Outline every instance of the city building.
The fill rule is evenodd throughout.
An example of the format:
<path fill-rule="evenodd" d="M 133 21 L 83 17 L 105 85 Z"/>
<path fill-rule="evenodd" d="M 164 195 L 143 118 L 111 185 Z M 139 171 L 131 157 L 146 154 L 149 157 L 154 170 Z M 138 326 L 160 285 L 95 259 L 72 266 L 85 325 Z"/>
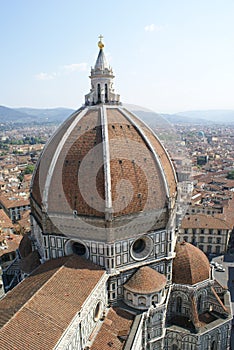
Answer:
<path fill-rule="evenodd" d="M 28 199 L 21 198 L 17 197 L 10 197 L 5 195 L 1 195 L 0 202 L 0 208 L 2 208 L 11 220 L 14 222 L 21 219 L 21 217 L 24 211 L 30 210 L 30 203 Z"/>
<path fill-rule="evenodd" d="M 85 97 L 85 105 L 72 114 L 58 129 L 43 150 L 33 177 L 31 191 L 31 233 L 23 237 L 19 247 L 20 265 L 23 280 L 0 301 L 0 348 L 7 350 L 39 349 L 94 350 L 107 349 L 144 350 L 203 350 L 208 348 L 212 350 L 230 349 L 230 332 L 232 316 L 229 292 L 215 281 L 212 269 L 205 255 L 196 247 L 186 242 L 176 243 L 176 214 L 177 182 L 175 170 L 167 152 L 151 129 L 120 103 L 120 97 L 113 89 L 113 72 L 104 55 L 104 45 L 100 36 L 99 52 L 95 65 L 91 70 L 91 90 Z"/>
<path fill-rule="evenodd" d="M 204 252 L 208 254 L 215 254 L 217 255 L 226 253 L 228 248 L 229 241 L 233 226 L 223 219 L 211 215 L 199 214 L 194 214 L 192 215 L 186 215 L 183 219 L 179 231 L 178 241 L 184 241 L 189 242 L 198 247 Z"/>

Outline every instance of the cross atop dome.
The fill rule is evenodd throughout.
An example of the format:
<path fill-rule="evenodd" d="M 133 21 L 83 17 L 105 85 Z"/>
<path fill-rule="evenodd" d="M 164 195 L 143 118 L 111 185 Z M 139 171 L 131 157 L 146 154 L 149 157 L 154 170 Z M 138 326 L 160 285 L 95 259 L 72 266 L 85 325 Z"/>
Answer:
<path fill-rule="evenodd" d="M 109 65 L 106 59 L 103 48 L 104 48 L 103 37 L 101 34 L 99 37 L 98 46 L 100 50 L 95 64 L 94 68 L 91 68 L 91 73 L 90 77 L 91 81 L 91 89 L 89 93 L 85 97 L 85 105 L 94 105 L 102 103 L 109 104 L 120 104 L 119 100 L 120 96 L 115 93 L 113 86 L 113 79 L 114 77 L 112 68 Z"/>

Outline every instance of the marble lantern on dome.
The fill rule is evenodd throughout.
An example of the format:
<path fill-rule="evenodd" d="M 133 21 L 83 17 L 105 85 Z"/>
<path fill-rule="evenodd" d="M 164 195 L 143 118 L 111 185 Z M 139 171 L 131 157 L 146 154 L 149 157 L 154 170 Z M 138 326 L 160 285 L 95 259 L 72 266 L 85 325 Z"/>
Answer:
<path fill-rule="evenodd" d="M 113 79 L 114 77 L 112 68 L 109 65 L 107 61 L 103 51 L 104 45 L 102 41 L 102 36 L 98 37 L 100 38 L 98 45 L 100 50 L 94 68 L 91 69 L 91 77 L 90 75 L 91 83 L 91 89 L 89 93 L 85 97 L 85 105 L 93 105 L 101 103 L 120 104 L 120 95 L 116 94 L 113 87 Z"/>

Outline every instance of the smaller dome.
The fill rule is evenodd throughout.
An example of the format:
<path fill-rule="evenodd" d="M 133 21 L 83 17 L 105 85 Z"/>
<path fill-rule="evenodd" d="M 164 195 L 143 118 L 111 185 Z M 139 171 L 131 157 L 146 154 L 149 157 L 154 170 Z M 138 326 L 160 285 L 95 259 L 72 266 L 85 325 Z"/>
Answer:
<path fill-rule="evenodd" d="M 201 250 L 189 243 L 185 242 L 180 242 L 182 243 L 177 243 L 175 251 L 176 252 L 176 256 L 173 263 L 173 274 L 172 279 L 173 283 L 180 284 L 185 284 L 192 285 L 210 278 L 210 267 L 209 262 L 205 254 Z"/>
<path fill-rule="evenodd" d="M 125 289 L 126 289 L 134 293 L 143 294 L 149 294 L 160 291 L 161 290 L 165 287 L 167 281 L 165 276 L 162 274 L 151 268 L 147 266 L 138 269 L 134 275 L 130 278 L 128 282 L 124 285 Z"/>

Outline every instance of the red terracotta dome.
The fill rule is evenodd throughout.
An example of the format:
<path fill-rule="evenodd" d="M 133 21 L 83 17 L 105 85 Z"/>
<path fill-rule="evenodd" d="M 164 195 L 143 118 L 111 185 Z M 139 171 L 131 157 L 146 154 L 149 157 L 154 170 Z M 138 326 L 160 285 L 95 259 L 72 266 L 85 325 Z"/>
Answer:
<path fill-rule="evenodd" d="M 140 224 L 140 232 L 148 232 L 147 225 L 158 229 L 166 227 L 171 210 L 174 205 L 176 194 L 176 175 L 169 156 L 159 140 L 151 130 L 131 112 L 122 106 L 119 101 L 119 95 L 115 94 L 112 86 L 113 74 L 112 70 L 107 64 L 101 47 L 95 67 L 91 71 L 91 91 L 86 96 L 86 105 L 75 112 L 62 124 L 44 148 L 34 175 L 31 191 L 31 204 L 32 214 L 44 232 L 57 234 L 66 232 L 66 227 L 70 233 L 73 215 L 81 221 L 76 220 L 74 232 L 81 231 L 79 222 L 84 221 L 95 227 L 121 226 L 123 221 L 128 222 L 130 217 L 141 216 L 140 221 L 132 228 L 133 232 Z M 125 238 L 126 231 L 118 234 Z M 87 227 L 83 229 L 86 238 Z M 41 219 L 47 214 L 48 218 Z"/>
<path fill-rule="evenodd" d="M 172 279 L 173 283 L 180 284 L 185 284 L 192 285 L 210 278 L 210 265 L 208 260 L 205 254 L 199 249 L 191 244 L 186 242 L 176 244 L 176 250 L 175 248 L 176 256 L 173 263 L 173 274 Z"/>
<path fill-rule="evenodd" d="M 147 266 L 146 266 L 139 268 L 135 274 L 131 277 L 127 283 L 125 283 L 124 288 L 134 293 L 143 294 L 149 294 L 154 293 L 160 291 L 166 286 L 166 281 L 167 283 L 166 277 L 162 274 L 151 268 Z"/>
<path fill-rule="evenodd" d="M 160 142 L 148 128 L 130 112 L 122 108 L 106 108 L 106 131 L 101 123 L 102 106 L 80 110 L 71 116 L 56 133 L 45 148 L 37 168 L 32 188 L 32 196 L 41 207 L 43 203 L 55 211 L 61 211 L 61 195 L 72 210 L 77 210 L 79 215 L 105 216 L 105 202 L 107 195 L 105 191 L 108 182 L 104 167 L 105 163 L 104 142 L 108 144 L 110 154 L 109 159 L 110 175 L 111 197 L 113 209 L 113 215 L 117 216 L 137 212 L 143 210 L 147 202 L 147 209 L 155 209 L 164 208 L 168 196 L 175 194 L 176 186 L 173 168 L 167 155 Z M 118 184 L 125 180 L 129 182 L 127 185 L 121 184 L 123 190 L 121 194 L 125 194 L 125 201 L 127 201 L 127 191 L 130 182 L 132 184 L 133 196 L 129 204 L 122 209 L 121 203 L 124 202 L 124 197 L 118 200 Z M 82 175 L 86 181 L 82 181 Z M 81 189 L 81 185 L 86 187 Z"/>
<path fill-rule="evenodd" d="M 158 223 L 158 228 L 165 227 L 168 219 L 168 214 L 167 210 L 175 198 L 176 190 L 176 179 L 174 170 L 168 155 L 160 142 L 150 129 L 133 114 L 120 106 L 95 106 L 80 109 L 64 122 L 45 147 L 36 169 L 32 185 L 31 195 L 32 199 L 32 212 L 36 217 L 40 217 L 42 208 L 45 212 L 60 214 L 76 215 L 82 217 L 90 217 L 105 221 L 112 221 L 118 217 L 158 211 L 159 215 L 163 215 Z"/>

